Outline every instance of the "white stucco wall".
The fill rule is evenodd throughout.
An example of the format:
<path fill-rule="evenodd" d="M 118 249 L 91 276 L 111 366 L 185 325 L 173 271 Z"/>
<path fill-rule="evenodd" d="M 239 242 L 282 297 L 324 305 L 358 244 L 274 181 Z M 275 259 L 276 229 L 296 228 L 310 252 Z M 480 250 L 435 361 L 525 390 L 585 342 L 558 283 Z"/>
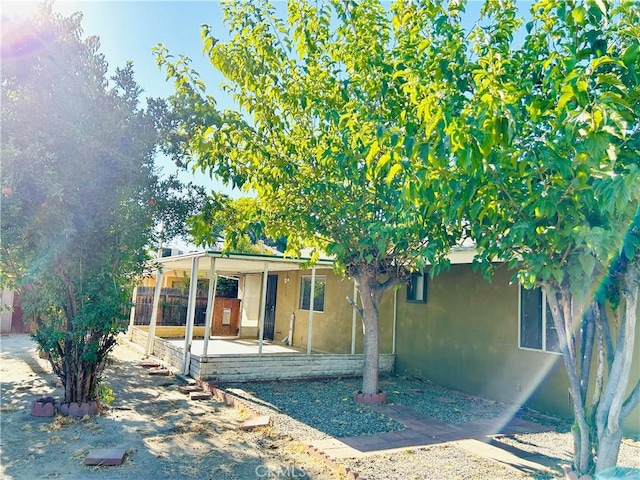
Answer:
<path fill-rule="evenodd" d="M 243 337 L 257 338 L 259 326 L 260 307 L 262 280 L 262 275 L 257 274 L 255 275 L 244 275 L 239 284 L 238 296 L 241 300 L 240 325 L 240 336 Z"/>
<path fill-rule="evenodd" d="M 0 333 L 7 334 L 11 332 L 12 311 L 14 291 L 5 289 L 2 292 L 0 307 Z"/>

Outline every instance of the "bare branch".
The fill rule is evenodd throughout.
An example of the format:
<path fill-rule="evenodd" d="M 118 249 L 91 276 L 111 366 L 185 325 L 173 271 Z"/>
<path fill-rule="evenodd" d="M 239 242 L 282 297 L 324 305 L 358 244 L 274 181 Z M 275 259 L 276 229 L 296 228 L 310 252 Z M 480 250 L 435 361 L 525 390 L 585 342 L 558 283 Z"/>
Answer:
<path fill-rule="evenodd" d="M 624 403 L 621 409 L 620 418 L 623 419 L 630 414 L 633 409 L 640 404 L 640 380 L 638 380 L 632 392 L 628 398 Z"/>
<path fill-rule="evenodd" d="M 362 318 L 364 317 L 364 313 L 362 308 L 357 305 L 357 304 L 351 297 L 347 296 L 346 299 L 347 301 L 354 309 L 360 316 Z"/>

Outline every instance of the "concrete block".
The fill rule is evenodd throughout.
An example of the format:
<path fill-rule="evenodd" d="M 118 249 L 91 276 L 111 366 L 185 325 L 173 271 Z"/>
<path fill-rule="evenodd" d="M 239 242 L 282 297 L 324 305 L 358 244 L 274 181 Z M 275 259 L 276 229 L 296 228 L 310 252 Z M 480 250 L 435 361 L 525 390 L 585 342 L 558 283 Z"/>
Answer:
<path fill-rule="evenodd" d="M 212 396 L 211 392 L 206 392 L 202 391 L 198 392 L 196 391 L 190 393 L 190 399 L 193 400 L 206 400 L 211 398 Z"/>
<path fill-rule="evenodd" d="M 249 430 L 260 427 L 268 426 L 270 423 L 270 416 L 260 416 L 251 418 L 244 421 L 239 427 L 239 429 L 244 430 Z"/>
<path fill-rule="evenodd" d="M 204 389 L 200 386 L 196 385 L 188 385 L 184 386 L 181 386 L 177 389 L 182 393 L 186 394 L 194 392 L 202 392 L 203 390 Z"/>
<path fill-rule="evenodd" d="M 160 367 L 160 364 L 158 362 L 150 360 L 144 360 L 146 361 L 142 361 L 138 364 L 143 368 L 156 368 Z"/>
<path fill-rule="evenodd" d="M 95 449 L 89 452 L 89 454 L 85 457 L 84 462 L 85 465 L 110 466 L 120 465 L 123 463 L 126 453 L 126 449 L 116 448 L 102 448 L 100 449 Z"/>

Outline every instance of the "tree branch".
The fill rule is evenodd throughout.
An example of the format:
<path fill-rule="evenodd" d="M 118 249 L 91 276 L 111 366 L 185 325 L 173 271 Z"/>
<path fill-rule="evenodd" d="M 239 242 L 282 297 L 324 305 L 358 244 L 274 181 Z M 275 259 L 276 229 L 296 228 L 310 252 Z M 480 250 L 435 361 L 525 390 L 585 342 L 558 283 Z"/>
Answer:
<path fill-rule="evenodd" d="M 351 297 L 347 296 L 346 299 L 347 301 L 352 307 L 360 316 L 362 318 L 364 317 L 364 313 L 362 308 L 357 305 L 357 304 Z"/>
<path fill-rule="evenodd" d="M 632 392 L 628 398 L 624 403 L 621 409 L 620 414 L 620 418 L 623 419 L 630 414 L 633 409 L 640 404 L 640 380 L 638 380 Z"/>

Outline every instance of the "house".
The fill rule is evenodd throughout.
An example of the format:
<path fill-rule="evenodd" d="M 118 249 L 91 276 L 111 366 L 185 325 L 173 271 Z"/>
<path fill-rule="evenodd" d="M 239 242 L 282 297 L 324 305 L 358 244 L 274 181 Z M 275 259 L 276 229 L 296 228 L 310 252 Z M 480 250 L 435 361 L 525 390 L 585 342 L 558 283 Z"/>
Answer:
<path fill-rule="evenodd" d="M 450 255 L 451 267 L 432 279 L 426 274 L 414 274 L 409 285 L 386 295 L 380 307 L 380 370 L 423 378 L 439 385 L 492 399 L 530 407 L 541 412 L 571 417 L 571 404 L 562 357 L 558 352 L 557 340 L 540 291 L 528 291 L 511 282 L 512 273 L 499 266 L 491 282 L 472 269 L 473 248 L 459 248 Z M 212 350 L 206 343 L 217 341 L 216 337 L 208 338 L 203 327 L 200 341 L 187 324 L 180 331 L 180 341 L 172 340 L 174 365 L 181 365 L 186 374 L 217 379 L 240 380 L 318 376 L 335 376 L 362 373 L 362 324 L 344 297 L 355 297 L 354 282 L 334 275 L 330 259 L 322 259 L 310 268 L 305 261 L 273 256 L 247 255 L 222 255 L 218 251 L 161 259 L 165 277 L 191 275 L 194 258 L 199 255 L 198 279 L 222 274 L 238 279 L 239 324 L 235 342 L 252 342 L 253 350 L 244 355 L 226 347 Z M 625 424 L 627 431 L 640 432 L 640 409 L 636 408 Z M 150 336 L 144 334 L 145 327 L 132 324 L 138 343 L 145 345 L 149 352 Z M 640 339 L 636 340 L 632 385 L 640 376 Z"/>
<path fill-rule="evenodd" d="M 292 259 L 277 255 L 231 254 L 209 251 L 159 258 L 155 272 L 142 282 L 144 287 L 160 285 L 162 289 L 154 290 L 153 303 L 145 316 L 139 315 L 139 287 L 134 294 L 135 304 L 130 317 L 129 338 L 150 353 L 193 377 L 230 381 L 356 375 L 363 369 L 362 334 L 353 310 L 345 301 L 346 295 L 354 295 L 354 282 L 337 277 L 333 272 L 333 262 L 329 259 L 319 259 L 312 268 L 308 266 L 309 259 Z M 189 290 L 184 325 L 164 325 L 161 298 L 175 281 L 188 278 Z M 214 327 L 225 322 L 225 310 L 218 307 L 221 301 L 215 294 L 219 277 L 237 280 L 237 298 L 222 301 L 237 301 L 237 320 L 232 311 L 228 311 L 229 322 L 237 322 L 235 335 L 219 334 Z M 380 370 L 387 373 L 393 370 L 391 321 L 389 317 L 384 325 L 387 341 L 381 348 Z M 207 297 L 204 309 L 204 325 L 196 325 L 198 285 L 207 285 Z"/>

